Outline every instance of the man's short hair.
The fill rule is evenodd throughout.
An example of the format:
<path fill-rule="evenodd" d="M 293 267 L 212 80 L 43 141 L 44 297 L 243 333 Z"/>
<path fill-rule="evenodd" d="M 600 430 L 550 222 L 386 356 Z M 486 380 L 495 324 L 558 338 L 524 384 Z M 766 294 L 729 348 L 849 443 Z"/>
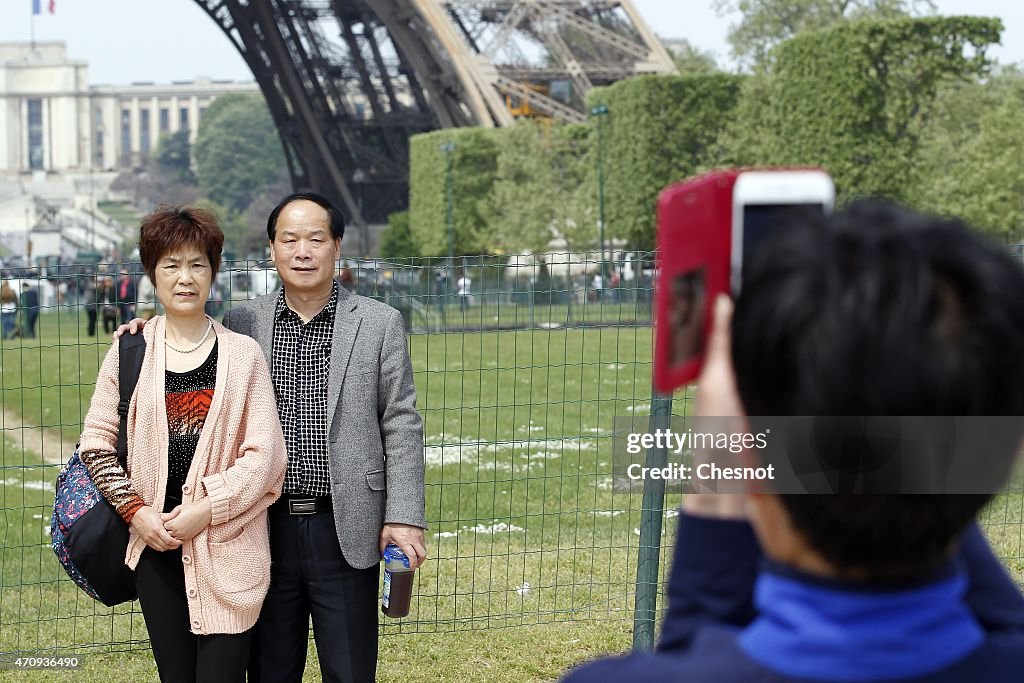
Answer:
<path fill-rule="evenodd" d="M 292 202 L 303 200 L 311 201 L 325 209 L 328 214 L 331 233 L 333 238 L 340 240 L 344 237 L 345 225 L 343 214 L 332 202 L 322 195 L 309 191 L 301 191 L 290 194 L 282 199 L 270 213 L 267 223 L 267 232 L 269 241 L 273 243 L 276 233 L 276 225 L 281 211 Z"/>
<path fill-rule="evenodd" d="M 859 203 L 826 220 L 804 220 L 764 240 L 747 265 L 733 321 L 732 352 L 740 397 L 750 415 L 921 416 L 1024 415 L 1024 270 L 1007 252 L 958 221 L 925 216 L 886 204 Z M 840 496 L 783 495 L 783 503 L 796 529 L 836 568 L 865 572 L 877 578 L 905 578 L 925 575 L 944 560 L 961 533 L 991 497 L 978 495 L 932 496 Z M 1016 454 L 990 453 L 984 457 L 1013 458 Z"/>
<path fill-rule="evenodd" d="M 192 244 L 207 256 L 211 269 L 211 275 L 215 277 L 219 270 L 224 239 L 224 235 L 216 215 L 210 211 L 196 207 L 177 207 L 162 204 L 141 220 L 139 242 L 139 253 L 143 268 L 151 282 L 155 283 L 155 271 L 158 261 L 167 254 Z M 120 274 L 129 275 L 128 268 L 123 268 Z"/>

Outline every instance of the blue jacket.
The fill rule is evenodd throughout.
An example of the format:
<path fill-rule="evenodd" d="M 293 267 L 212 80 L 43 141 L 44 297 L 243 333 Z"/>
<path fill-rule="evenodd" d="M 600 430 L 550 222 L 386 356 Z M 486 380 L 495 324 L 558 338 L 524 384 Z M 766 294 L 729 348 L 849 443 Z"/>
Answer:
<path fill-rule="evenodd" d="M 903 683 L 1004 682 L 1024 679 L 1024 599 L 991 551 L 977 527 L 968 530 L 956 562 L 935 580 L 895 591 L 825 581 L 777 567 L 766 570 L 755 536 L 748 523 L 695 517 L 681 514 L 674 561 L 668 588 L 669 605 L 657 651 L 592 662 L 569 673 L 567 683 L 672 681 L 705 683 L 735 681 L 765 683 L 899 680 Z M 936 623 L 947 625 L 934 638 L 917 634 Z M 844 631 L 846 617 L 861 625 Z M 885 609 L 898 619 L 877 618 Z M 912 620 L 920 612 L 918 623 L 898 623 L 905 618 Z M 927 614 L 945 606 L 942 614 Z M 843 619 L 828 621 L 838 613 Z"/>

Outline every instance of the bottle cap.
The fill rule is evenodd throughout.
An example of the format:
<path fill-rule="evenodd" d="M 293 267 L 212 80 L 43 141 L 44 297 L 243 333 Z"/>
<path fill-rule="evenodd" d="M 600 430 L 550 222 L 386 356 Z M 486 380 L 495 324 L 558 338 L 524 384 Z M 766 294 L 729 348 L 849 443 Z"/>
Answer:
<path fill-rule="evenodd" d="M 399 561 L 401 561 L 406 569 L 410 569 L 411 567 L 410 561 L 407 555 L 394 543 L 390 543 L 386 547 L 383 553 L 383 558 L 386 565 L 390 565 Z"/>

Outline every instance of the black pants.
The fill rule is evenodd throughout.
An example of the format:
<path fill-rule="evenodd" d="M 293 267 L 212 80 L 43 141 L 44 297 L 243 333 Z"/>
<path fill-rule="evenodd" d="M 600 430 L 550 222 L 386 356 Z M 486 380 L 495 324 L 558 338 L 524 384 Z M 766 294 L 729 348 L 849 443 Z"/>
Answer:
<path fill-rule="evenodd" d="M 87 307 L 86 309 L 88 324 L 87 333 L 90 337 L 96 335 L 97 323 L 97 311 L 95 307 Z"/>
<path fill-rule="evenodd" d="M 377 655 L 379 564 L 367 569 L 354 569 L 345 560 L 340 550 L 332 512 L 304 516 L 290 515 L 276 504 L 269 515 L 272 568 L 270 589 L 257 622 L 249 680 L 265 683 L 288 683 L 301 681 L 306 660 L 310 616 L 312 620 L 322 680 L 333 683 L 372 683 L 375 679 Z"/>
<path fill-rule="evenodd" d="M 194 682 L 199 683 L 244 682 L 246 664 L 249 658 L 252 630 L 239 634 L 218 634 L 198 636 L 190 632 L 181 548 L 160 553 L 146 547 L 136 568 L 136 585 L 155 660 L 162 683 Z"/>
<path fill-rule="evenodd" d="M 36 334 L 36 325 L 39 313 L 38 310 L 27 310 L 25 313 L 25 329 L 23 333 L 23 336 L 31 338 L 35 338 Z"/>

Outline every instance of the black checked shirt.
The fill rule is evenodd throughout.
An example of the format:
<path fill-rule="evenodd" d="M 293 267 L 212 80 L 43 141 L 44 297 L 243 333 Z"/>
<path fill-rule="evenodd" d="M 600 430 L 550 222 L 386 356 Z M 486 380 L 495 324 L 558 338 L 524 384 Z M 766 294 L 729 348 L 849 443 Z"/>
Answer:
<path fill-rule="evenodd" d="M 329 460 L 327 405 L 327 389 L 338 289 L 336 282 L 328 303 L 316 316 L 306 323 L 288 306 L 282 289 L 276 306 L 273 339 L 272 374 L 280 417 L 288 452 L 288 462 L 283 493 L 313 496 L 331 495 Z"/>

